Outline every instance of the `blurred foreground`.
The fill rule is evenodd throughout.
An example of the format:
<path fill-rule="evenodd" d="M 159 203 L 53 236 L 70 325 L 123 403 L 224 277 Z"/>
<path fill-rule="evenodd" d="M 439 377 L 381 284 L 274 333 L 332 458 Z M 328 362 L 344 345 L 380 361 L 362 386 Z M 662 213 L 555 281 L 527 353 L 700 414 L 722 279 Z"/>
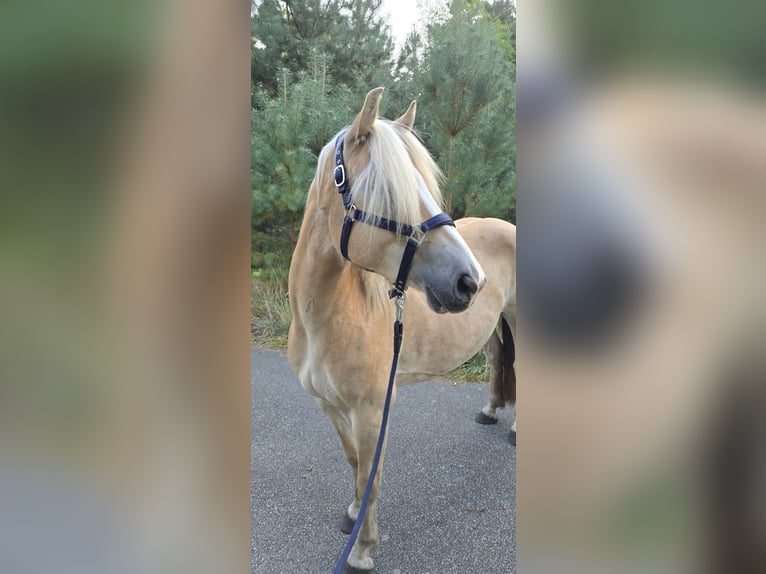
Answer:
<path fill-rule="evenodd" d="M 107 572 L 245 572 L 249 566 L 249 329 L 248 325 L 249 239 L 249 42 L 247 5 L 240 2 L 129 2 L 77 0 L 73 2 L 14 3 L 3 8 L 0 109 L 0 161 L 4 193 L 0 250 L 3 337 L 0 343 L 0 568 L 4 572 L 102 573 Z"/>
<path fill-rule="evenodd" d="M 519 375 L 518 519 L 519 573 L 678 572 L 745 573 L 766 571 L 766 301 L 766 224 L 766 107 L 760 93 L 766 79 L 751 59 L 766 54 L 764 39 L 749 23 L 756 15 L 727 3 L 723 20 L 697 3 L 677 2 L 631 4 L 588 1 L 565 3 L 553 1 L 520 4 L 518 50 Z"/>

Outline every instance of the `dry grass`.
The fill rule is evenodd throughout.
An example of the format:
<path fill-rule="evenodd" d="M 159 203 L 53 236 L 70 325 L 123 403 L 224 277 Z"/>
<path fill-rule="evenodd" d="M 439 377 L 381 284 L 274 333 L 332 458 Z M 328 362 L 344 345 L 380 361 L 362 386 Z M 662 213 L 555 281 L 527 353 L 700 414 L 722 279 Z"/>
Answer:
<path fill-rule="evenodd" d="M 288 290 L 286 273 L 277 269 L 262 269 L 252 271 L 251 290 L 251 336 L 254 343 L 276 348 L 285 348 L 291 318 L 291 313 L 288 296 Z"/>
<path fill-rule="evenodd" d="M 486 360 L 486 357 L 483 352 L 479 352 L 459 367 L 448 374 L 446 378 L 452 380 L 475 383 L 485 383 L 489 381 L 489 366 Z"/>

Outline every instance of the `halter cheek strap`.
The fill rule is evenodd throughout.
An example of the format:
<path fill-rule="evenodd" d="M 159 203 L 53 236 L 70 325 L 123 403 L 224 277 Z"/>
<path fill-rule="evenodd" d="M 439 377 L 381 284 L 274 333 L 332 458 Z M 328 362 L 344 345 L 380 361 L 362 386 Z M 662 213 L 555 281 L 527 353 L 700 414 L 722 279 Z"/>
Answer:
<path fill-rule="evenodd" d="M 353 224 L 357 221 L 369 225 L 394 233 L 399 232 L 408 238 L 394 285 L 389 293 L 389 297 L 403 297 L 407 280 L 415 253 L 429 231 L 443 225 L 455 226 L 454 222 L 450 216 L 445 213 L 440 213 L 415 226 L 371 214 L 357 208 L 352 202 L 350 186 L 346 176 L 345 166 L 343 160 L 344 139 L 345 131 L 337 135 L 335 147 L 335 166 L 333 175 L 335 184 L 341 196 L 346 213 L 341 231 L 340 244 L 341 255 L 350 262 L 348 254 L 348 245 Z"/>

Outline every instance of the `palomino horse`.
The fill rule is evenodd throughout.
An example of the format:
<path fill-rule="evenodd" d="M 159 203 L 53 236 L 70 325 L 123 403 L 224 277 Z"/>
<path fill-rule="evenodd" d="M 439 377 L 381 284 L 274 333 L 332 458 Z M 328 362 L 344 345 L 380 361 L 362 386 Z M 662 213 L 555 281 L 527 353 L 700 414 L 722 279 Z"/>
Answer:
<path fill-rule="evenodd" d="M 377 118 L 383 87 L 370 91 L 352 126 L 343 131 L 322 150 L 308 197 L 304 219 L 290 268 L 289 291 L 293 317 L 289 333 L 288 356 L 292 370 L 335 427 L 354 476 L 354 497 L 344 516 L 344 532 L 357 517 L 372 464 L 383 408 L 393 347 L 390 329 L 397 309 L 387 293 L 396 276 L 407 237 L 372 225 L 355 225 L 347 244 L 348 262 L 341 254 L 341 231 L 345 217 L 355 207 L 378 218 L 415 225 L 440 213 L 439 169 L 422 144 L 411 132 L 417 106 L 413 101 L 404 115 L 393 122 Z M 483 348 L 503 321 L 515 330 L 515 284 L 516 235 L 514 225 L 497 219 L 469 219 L 431 230 L 414 255 L 409 280 L 414 289 L 409 291 L 402 321 L 406 326 L 395 384 L 410 384 L 445 374 Z M 381 458 L 364 520 L 347 563 L 351 569 L 369 571 L 375 566 L 369 552 L 379 542 L 376 502 L 382 464 Z M 349 182 L 353 204 L 348 213 L 338 192 L 336 175 L 336 140 L 345 149 L 345 179 Z"/>

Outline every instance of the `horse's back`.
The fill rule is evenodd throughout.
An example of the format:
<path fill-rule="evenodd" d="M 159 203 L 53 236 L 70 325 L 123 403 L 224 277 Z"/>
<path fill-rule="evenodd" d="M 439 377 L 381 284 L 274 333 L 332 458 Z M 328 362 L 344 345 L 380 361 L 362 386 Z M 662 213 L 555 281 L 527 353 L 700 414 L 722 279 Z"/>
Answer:
<path fill-rule="evenodd" d="M 516 240 L 516 226 L 508 221 L 489 217 L 485 218 L 473 217 L 467 217 L 456 220 L 456 227 L 464 238 L 469 239 L 476 239 L 481 236 L 482 241 L 492 243 L 499 241 L 506 245 L 511 246 L 515 252 Z"/>
<path fill-rule="evenodd" d="M 456 227 L 487 272 L 490 270 L 485 267 L 502 267 L 506 272 L 503 276 L 511 275 L 515 285 L 516 241 L 516 226 L 509 222 L 495 218 L 487 218 L 469 217 L 456 220 Z"/>

